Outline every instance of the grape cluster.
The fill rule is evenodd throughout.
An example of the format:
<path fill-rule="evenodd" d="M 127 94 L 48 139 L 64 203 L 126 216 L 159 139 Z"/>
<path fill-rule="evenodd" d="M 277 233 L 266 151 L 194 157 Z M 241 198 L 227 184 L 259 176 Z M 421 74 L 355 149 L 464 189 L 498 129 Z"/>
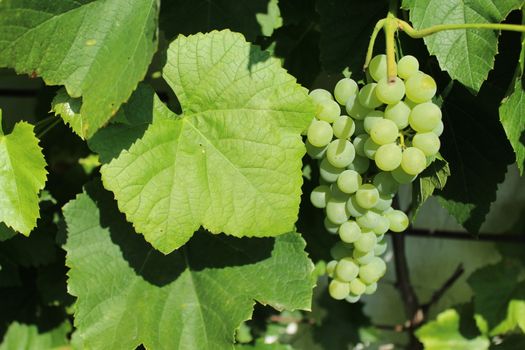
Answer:
<path fill-rule="evenodd" d="M 322 89 L 311 90 L 310 95 L 317 107 L 316 116 L 308 128 L 306 145 L 308 154 L 319 161 L 320 173 L 320 184 L 311 192 L 310 200 L 315 207 L 325 209 L 326 216 L 324 226 L 328 232 L 339 235 L 341 240 L 331 250 L 332 260 L 326 266 L 327 273 L 332 279 L 329 285 L 329 293 L 334 299 L 356 302 L 364 294 L 371 294 L 377 289 L 377 281 L 386 273 L 386 264 L 381 257 L 387 248 L 384 236 L 387 231 L 402 232 L 409 226 L 409 220 L 405 213 L 392 207 L 392 200 L 398 190 L 399 185 L 410 183 L 435 159 L 440 147 L 439 137 L 443 130 L 440 108 L 431 101 L 436 92 L 436 83 L 432 77 L 420 71 L 417 59 L 412 56 L 405 56 L 398 61 L 398 77 L 393 81 L 388 81 L 385 55 L 377 55 L 370 61 L 369 73 L 374 81 L 359 88 L 357 83 L 348 77 L 341 80 L 334 87 L 334 97 L 329 91 Z M 342 105 L 348 115 L 341 114 Z"/>

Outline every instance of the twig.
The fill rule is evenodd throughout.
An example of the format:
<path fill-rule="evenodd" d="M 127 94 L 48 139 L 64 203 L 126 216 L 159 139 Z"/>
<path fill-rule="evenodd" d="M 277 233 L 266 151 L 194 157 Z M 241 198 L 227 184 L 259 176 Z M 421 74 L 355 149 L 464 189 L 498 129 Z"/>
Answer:
<path fill-rule="evenodd" d="M 476 236 L 470 234 L 466 232 L 448 231 L 437 231 L 418 229 L 414 229 L 412 228 L 403 233 L 403 235 L 408 236 L 431 238 L 457 239 L 462 240 L 486 241 L 495 242 L 524 243 L 525 243 L 525 234 L 511 234 L 481 233 Z M 393 233 L 389 232 L 392 236 L 398 235 L 397 233 Z"/>
<path fill-rule="evenodd" d="M 429 308 L 434 305 L 438 302 L 448 289 L 450 289 L 455 282 L 459 279 L 464 272 L 464 268 L 462 264 L 459 264 L 458 266 L 451 276 L 444 282 L 442 286 L 435 291 L 428 302 L 422 305 L 421 308 L 423 312 L 424 319 L 426 319 Z"/>

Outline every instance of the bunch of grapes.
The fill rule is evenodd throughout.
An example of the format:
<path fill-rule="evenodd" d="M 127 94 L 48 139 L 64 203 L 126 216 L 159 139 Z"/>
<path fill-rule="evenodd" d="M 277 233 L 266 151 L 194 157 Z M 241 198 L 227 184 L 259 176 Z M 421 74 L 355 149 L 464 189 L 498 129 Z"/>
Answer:
<path fill-rule="evenodd" d="M 377 55 L 370 61 L 369 73 L 374 81 L 359 88 L 355 81 L 346 77 L 336 84 L 333 95 L 328 91 L 321 88 L 309 92 L 317 107 L 316 117 L 308 128 L 306 145 L 308 154 L 319 161 L 320 173 L 320 185 L 312 191 L 310 199 L 315 207 L 325 209 L 326 216 L 324 226 L 328 232 L 339 235 L 341 240 L 331 250 L 332 260 L 326 266 L 327 273 L 332 279 L 329 285 L 329 293 L 334 299 L 356 302 L 364 294 L 372 294 L 377 288 L 377 281 L 386 273 L 386 264 L 381 257 L 387 248 L 384 236 L 387 231 L 402 232 L 409 226 L 409 220 L 405 213 L 392 207 L 392 200 L 398 190 L 399 185 L 411 183 L 435 159 L 440 147 L 439 137 L 443 130 L 440 108 L 431 101 L 436 91 L 436 83 L 432 77 L 420 71 L 417 59 L 412 56 L 405 56 L 398 61 L 398 77 L 393 81 L 388 81 L 385 55 Z M 342 114 L 342 105 L 348 115 Z"/>

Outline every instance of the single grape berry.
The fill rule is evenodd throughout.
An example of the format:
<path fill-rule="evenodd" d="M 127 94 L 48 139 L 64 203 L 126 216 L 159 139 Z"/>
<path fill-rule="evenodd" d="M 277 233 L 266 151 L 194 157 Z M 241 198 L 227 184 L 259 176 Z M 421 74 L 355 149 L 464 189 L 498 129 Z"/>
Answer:
<path fill-rule="evenodd" d="M 388 77 L 385 77 L 378 81 L 376 89 L 376 95 L 378 99 L 382 102 L 386 104 L 393 104 L 397 103 L 401 101 L 405 94 L 405 87 L 404 82 L 400 79 L 396 77 L 394 81 L 389 81 Z"/>
<path fill-rule="evenodd" d="M 334 96 L 336 101 L 341 105 L 345 105 L 348 99 L 352 96 L 357 94 L 358 90 L 358 86 L 356 82 L 352 79 L 348 78 L 344 78 L 339 80 L 334 89 Z"/>
<path fill-rule="evenodd" d="M 401 58 L 397 64 L 398 76 L 403 79 L 407 79 L 411 76 L 418 72 L 419 68 L 419 63 L 417 59 L 413 56 L 409 55 L 406 55 Z"/>
<path fill-rule="evenodd" d="M 325 121 L 313 120 L 308 129 L 307 134 L 307 138 L 310 143 L 311 144 L 316 147 L 323 147 L 329 144 L 333 137 L 333 131 L 331 125 Z"/>

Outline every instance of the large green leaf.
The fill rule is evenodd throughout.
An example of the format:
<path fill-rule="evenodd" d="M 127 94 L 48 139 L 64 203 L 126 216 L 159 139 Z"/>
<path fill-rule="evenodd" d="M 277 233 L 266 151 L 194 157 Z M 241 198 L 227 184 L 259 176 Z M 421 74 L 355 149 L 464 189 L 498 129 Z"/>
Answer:
<path fill-rule="evenodd" d="M 7 0 L 0 2 L 0 66 L 15 68 L 17 72 L 41 76 L 48 85 L 65 85 L 70 96 L 82 98 L 79 121 L 71 124 L 75 132 L 83 137 L 88 138 L 109 120 L 123 102 L 127 100 L 139 81 L 143 79 L 157 45 L 156 37 L 158 4 L 158 0 L 132 1 L 124 0 L 100 1 L 40 0 Z"/>
<path fill-rule="evenodd" d="M 452 30 L 439 32 L 424 38 L 430 53 L 437 56 L 440 66 L 450 74 L 450 76 L 473 90 L 478 91 L 489 72 L 493 68 L 494 58 L 497 52 L 497 32 L 484 29 L 467 29 L 465 30 Z M 500 23 L 513 10 L 522 6 L 524 0 L 414 0 L 402 2 L 404 6 L 410 6 L 410 19 L 417 30 L 440 24 L 489 23 Z"/>
<path fill-rule="evenodd" d="M 265 53 L 245 42 L 242 35 L 225 31 L 179 38 L 170 45 L 163 73 L 164 78 L 174 91 L 182 107 L 183 115 L 175 116 L 155 98 L 151 125 L 140 139 L 101 169 L 104 186 L 114 192 L 120 208 L 134 226 L 155 248 L 168 253 L 184 244 L 201 225 L 213 233 L 223 232 L 237 236 L 273 236 L 291 231 L 297 218 L 302 182 L 301 159 L 305 152 L 300 134 L 307 126 L 313 115 L 313 106 L 305 90 L 272 59 Z"/>
<path fill-rule="evenodd" d="M 9 327 L 0 346 L 0 350 L 45 350 L 57 350 L 68 344 L 67 334 L 70 332 L 71 328 L 70 323 L 66 321 L 57 327 L 43 332 L 35 325 L 30 325 L 13 322 Z"/>
<path fill-rule="evenodd" d="M 68 287 L 71 293 L 78 297 L 75 310 L 75 324 L 86 348 L 103 349 L 133 349 L 140 344 L 152 349 L 233 349 L 234 330 L 250 316 L 254 300 L 282 309 L 309 308 L 312 296 L 313 278 L 313 267 L 304 250 L 305 243 L 297 233 L 290 233 L 274 238 L 239 238 L 211 235 L 202 231 L 181 249 L 166 256 L 154 249 L 138 235 L 134 234 L 133 229 L 118 210 L 110 192 L 104 191 L 99 183 L 87 185 L 86 191 L 63 208 L 68 229 L 66 266 L 70 267 Z"/>
<path fill-rule="evenodd" d="M 31 125 L 25 122 L 20 122 L 16 124 L 11 134 L 5 136 L 1 126 L 2 116 L 0 112 L 0 220 L 13 229 L 27 236 L 36 225 L 37 218 L 39 218 L 39 202 L 38 193 L 45 185 L 47 173 L 45 169 L 46 163 Z"/>
<path fill-rule="evenodd" d="M 460 319 L 457 311 L 453 309 L 449 309 L 439 314 L 435 321 L 431 321 L 426 324 L 416 331 L 416 336 L 424 345 L 425 350 L 441 350 L 445 349 L 464 350 L 481 350 L 488 349 L 490 344 L 489 339 L 481 335 L 471 339 L 465 338 L 460 332 Z"/>

